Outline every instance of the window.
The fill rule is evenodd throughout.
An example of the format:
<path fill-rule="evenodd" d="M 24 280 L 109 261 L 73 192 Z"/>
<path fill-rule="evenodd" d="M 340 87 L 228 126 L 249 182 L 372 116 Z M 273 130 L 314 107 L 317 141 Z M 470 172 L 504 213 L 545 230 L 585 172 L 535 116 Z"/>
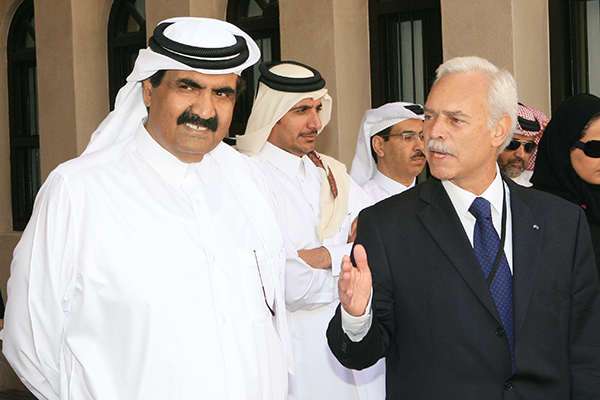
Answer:
<path fill-rule="evenodd" d="M 235 107 L 232 123 L 230 129 L 229 136 L 234 138 L 236 134 L 242 135 L 245 131 L 246 123 L 249 117 L 259 76 L 258 65 L 263 62 L 274 61 L 280 61 L 279 9 L 277 0 L 229 0 L 227 11 L 227 21 L 234 24 L 247 33 L 255 40 L 261 50 L 261 61 L 241 74 L 246 83 L 246 90 L 238 100 Z"/>
<path fill-rule="evenodd" d="M 579 93 L 590 93 L 600 96 L 600 0 L 549 0 L 550 48 L 551 96 L 552 108 L 556 108 L 564 99 Z"/>
<path fill-rule="evenodd" d="M 133 69 L 139 50 L 146 47 L 146 37 L 145 4 L 144 0 L 115 0 L 111 9 L 108 26 L 109 93 L 110 97 L 110 105 L 112 110 L 119 89 L 126 83 L 126 79 Z"/>
<path fill-rule="evenodd" d="M 20 231 L 24 229 L 31 215 L 34 201 L 41 184 L 38 119 L 38 102 L 36 60 L 34 6 L 32 0 L 26 0 L 20 5 L 15 14 L 9 29 L 7 48 L 9 103 L 10 148 L 13 230 Z"/>
<path fill-rule="evenodd" d="M 423 104 L 427 96 L 437 68 L 442 63 L 441 12 L 439 0 L 406 1 L 378 0 L 369 0 L 369 17 L 372 100 L 372 107 L 378 107 L 388 102 L 403 101 Z"/>

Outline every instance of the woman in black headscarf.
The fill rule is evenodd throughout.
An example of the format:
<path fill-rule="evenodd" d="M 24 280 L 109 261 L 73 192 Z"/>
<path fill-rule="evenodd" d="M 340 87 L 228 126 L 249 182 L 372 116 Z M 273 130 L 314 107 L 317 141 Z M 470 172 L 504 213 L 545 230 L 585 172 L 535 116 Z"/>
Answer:
<path fill-rule="evenodd" d="M 559 196 L 582 207 L 585 211 L 590 228 L 596 256 L 596 263 L 600 273 L 600 98 L 590 94 L 579 94 L 565 100 L 556 110 L 547 126 L 539 145 L 537 158 L 532 179 L 533 187 Z"/>

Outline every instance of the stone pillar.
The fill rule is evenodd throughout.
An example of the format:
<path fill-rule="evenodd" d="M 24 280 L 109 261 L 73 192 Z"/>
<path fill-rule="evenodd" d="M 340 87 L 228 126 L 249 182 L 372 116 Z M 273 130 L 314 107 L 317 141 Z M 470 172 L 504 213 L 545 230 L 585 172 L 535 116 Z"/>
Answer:
<path fill-rule="evenodd" d="M 366 0 L 335 0 L 327 2 L 315 0 L 279 0 L 282 60 L 293 60 L 307 64 L 317 69 L 326 80 L 329 93 L 333 99 L 332 120 L 317 139 L 317 150 L 337 158 L 350 168 L 362 116 L 365 110 L 370 108 L 370 70 L 368 40 L 368 5 Z"/>
<path fill-rule="evenodd" d="M 443 48 L 445 60 L 458 56 L 476 55 L 487 59 L 496 65 L 511 71 L 517 80 L 519 93 L 519 100 L 548 114 L 550 105 L 549 51 L 548 15 L 547 2 L 543 0 L 483 0 L 475 2 L 468 0 L 441 0 Z"/>
<path fill-rule="evenodd" d="M 171 0 L 167 1 L 163 0 L 146 0 L 145 4 L 147 17 L 146 22 L 147 34 L 150 38 L 154 29 L 159 22 L 168 18 L 186 16 L 214 18 L 225 20 L 227 4 L 227 0 Z"/>

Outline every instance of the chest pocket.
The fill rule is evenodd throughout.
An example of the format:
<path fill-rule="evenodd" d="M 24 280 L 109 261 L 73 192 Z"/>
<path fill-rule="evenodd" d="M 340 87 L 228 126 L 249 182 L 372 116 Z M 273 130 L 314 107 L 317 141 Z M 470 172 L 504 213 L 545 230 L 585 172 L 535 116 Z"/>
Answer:
<path fill-rule="evenodd" d="M 271 323 L 271 310 L 275 311 L 275 287 L 271 270 L 267 257 L 264 252 L 259 250 L 237 249 L 237 256 L 242 278 L 241 284 L 243 288 L 244 295 L 246 302 L 245 306 L 248 316 L 258 323 Z"/>

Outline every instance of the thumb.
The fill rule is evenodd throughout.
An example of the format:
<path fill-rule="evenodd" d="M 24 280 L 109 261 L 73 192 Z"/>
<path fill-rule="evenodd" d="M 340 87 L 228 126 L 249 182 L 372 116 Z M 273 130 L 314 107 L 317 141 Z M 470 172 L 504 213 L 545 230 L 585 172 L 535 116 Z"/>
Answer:
<path fill-rule="evenodd" d="M 366 250 L 364 248 L 361 244 L 356 244 L 354 247 L 353 251 L 353 255 L 356 267 L 361 271 L 368 267 Z"/>

